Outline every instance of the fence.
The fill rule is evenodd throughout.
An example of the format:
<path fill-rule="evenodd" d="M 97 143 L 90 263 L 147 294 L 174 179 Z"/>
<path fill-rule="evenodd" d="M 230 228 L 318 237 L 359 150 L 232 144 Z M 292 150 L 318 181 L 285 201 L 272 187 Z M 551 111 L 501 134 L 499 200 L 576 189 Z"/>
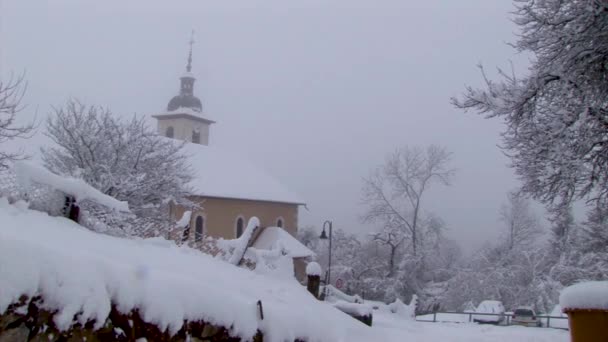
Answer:
<path fill-rule="evenodd" d="M 475 321 L 477 316 L 493 316 L 499 318 L 491 322 L 501 325 L 512 325 L 511 319 L 512 313 L 507 313 L 500 314 L 488 313 L 462 312 L 432 312 L 434 313 L 416 317 L 416 321 L 423 322 L 438 322 L 461 323 L 471 322 Z M 568 329 L 567 317 L 563 316 L 538 315 L 536 316 L 542 324 L 541 327 L 546 327 L 562 329 Z M 489 319 L 487 323 L 491 323 Z"/>

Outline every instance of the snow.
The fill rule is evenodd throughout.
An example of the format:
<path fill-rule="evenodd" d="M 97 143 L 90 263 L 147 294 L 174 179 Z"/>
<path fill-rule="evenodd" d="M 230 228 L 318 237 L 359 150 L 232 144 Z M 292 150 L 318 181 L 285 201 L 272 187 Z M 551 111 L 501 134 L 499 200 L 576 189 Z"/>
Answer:
<path fill-rule="evenodd" d="M 367 316 L 372 314 L 372 307 L 368 305 L 364 304 L 355 303 L 351 303 L 343 301 L 338 301 L 333 303 L 334 307 L 338 308 L 339 310 L 355 316 Z"/>
<path fill-rule="evenodd" d="M 568 287 L 561 291 L 559 302 L 560 306 L 565 310 L 572 309 L 595 309 L 608 310 L 608 281 L 590 281 L 588 282 L 582 282 Z"/>
<path fill-rule="evenodd" d="M 420 321 L 431 321 L 435 320 L 437 322 L 466 323 L 470 322 L 469 321 L 469 314 L 443 313 L 438 313 L 434 314 L 429 314 L 417 316 L 416 315 L 416 319 Z M 472 316 L 470 321 L 472 323 Z"/>
<path fill-rule="evenodd" d="M 376 310 L 373 314 L 373 326 L 371 330 L 375 335 L 371 338 L 367 337 L 369 341 L 382 341 L 399 342 L 406 341 L 429 342 L 445 341 L 458 342 L 508 342 L 513 341 L 546 342 L 566 342 L 571 340 L 568 331 L 557 329 L 516 326 L 499 326 L 471 323 L 436 323 L 411 321 L 405 320 L 394 314 Z M 362 335 L 359 340 L 364 342 L 366 337 Z"/>
<path fill-rule="evenodd" d="M 287 256 L 294 258 L 310 257 L 315 255 L 315 253 L 305 246 L 285 230 L 279 227 L 265 227 L 262 231 L 253 244 L 253 247 L 257 249 L 270 250 L 280 250 L 285 252 Z"/>
<path fill-rule="evenodd" d="M 387 310 L 373 310 L 373 327 L 368 327 L 338 310 L 330 303 L 319 301 L 295 281 L 265 276 L 230 264 L 190 248 L 161 239 L 125 239 L 94 233 L 63 217 L 51 217 L 44 213 L 31 210 L 24 205 L 12 205 L 2 198 L 0 204 L 0 315 L 22 295 L 30 296 L 42 295 L 48 310 L 58 310 L 54 320 L 59 329 L 66 329 L 76 321 L 82 323 L 95 320 L 97 327 L 103 324 L 110 311 L 111 304 L 116 304 L 118 310 L 125 313 L 137 308 L 145 321 L 157 324 L 160 328 L 175 332 L 182 326 L 184 320 L 204 320 L 215 324 L 232 327 L 231 334 L 250 340 L 258 329 L 265 334 L 264 340 L 269 342 L 292 340 L 297 337 L 310 341 L 350 341 L 354 342 L 383 341 L 391 342 L 412 341 L 511 341 L 564 342 L 569 340 L 569 332 L 557 329 L 491 326 L 472 324 L 427 323 L 411 321 Z M 264 320 L 259 317 L 256 303 L 259 299 L 263 304 Z"/>
<path fill-rule="evenodd" d="M 364 334 L 367 327 L 329 305 L 316 299 L 296 282 L 263 276 L 243 268 L 239 268 L 187 247 L 180 247 L 172 243 L 160 244 L 156 241 L 123 239 L 92 232 L 65 218 L 48 216 L 44 213 L 10 205 L 6 199 L 0 200 L 0 314 L 23 294 L 29 297 L 41 294 L 48 308 L 58 310 L 54 320 L 59 329 L 66 329 L 72 324 L 76 313 L 78 322 L 96 321 L 96 328 L 102 325 L 110 312 L 111 302 L 123 313 L 138 308 L 144 320 L 174 333 L 181 328 L 184 320 L 202 320 L 232 328 L 231 333 L 249 340 L 259 328 L 265 335 L 265 341 L 285 341 L 299 337 L 314 341 L 330 341 L 353 340 L 345 337 Z M 264 319 L 258 318 L 257 300 L 263 301 Z"/>
<path fill-rule="evenodd" d="M 257 217 L 252 217 L 248 222 L 247 226 L 243 233 L 239 238 L 223 242 L 224 244 L 231 245 L 234 249 L 229 259 L 229 264 L 237 265 L 241 260 L 248 247 L 250 241 L 255 229 L 261 225 Z"/>
<path fill-rule="evenodd" d="M 322 272 L 322 270 L 320 264 L 316 262 L 309 262 L 306 267 L 306 274 L 310 276 L 321 276 Z"/>
<path fill-rule="evenodd" d="M 502 302 L 493 300 L 487 300 L 480 303 L 474 313 L 500 314 L 504 314 L 505 310 Z M 478 321 L 489 322 L 498 322 L 504 318 L 500 316 L 478 315 L 473 315 L 473 319 Z"/>
<path fill-rule="evenodd" d="M 351 303 L 359 303 L 364 302 L 359 295 L 349 295 L 345 293 L 331 285 L 327 285 L 322 287 L 322 292 L 326 292 L 327 296 L 326 300 L 329 301 L 335 302 L 339 301 L 343 301 Z"/>
<path fill-rule="evenodd" d="M 404 304 L 398 297 L 393 303 L 388 305 L 389 311 L 403 319 L 410 320 L 415 320 L 415 311 L 417 303 L 417 297 L 418 296 L 414 295 L 409 305 Z"/>
<path fill-rule="evenodd" d="M 569 326 L 567 316 L 565 313 L 564 314 L 560 305 L 556 305 L 552 311 L 551 310 L 550 316 L 557 317 L 563 317 L 563 319 L 550 318 L 548 322 L 546 318 L 543 318 L 543 325 L 546 327 L 558 328 L 565 329 L 569 329 Z"/>
<path fill-rule="evenodd" d="M 167 111 L 153 115 L 151 116 L 160 118 L 172 115 L 186 114 L 194 117 L 202 119 L 209 122 L 210 123 L 215 123 L 215 121 L 210 118 L 207 114 L 203 114 L 202 112 L 192 108 L 186 107 L 180 107 L 176 109 L 171 111 Z"/>
<path fill-rule="evenodd" d="M 19 161 L 14 164 L 15 172 L 18 176 L 19 181 L 23 188 L 27 189 L 32 182 L 47 185 L 66 194 L 73 196 L 77 201 L 90 200 L 114 210 L 125 212 L 129 211 L 128 202 L 119 201 L 112 197 L 104 194 L 98 190 L 89 185 L 81 179 L 72 178 L 59 176 L 45 169 L 30 162 Z"/>
<path fill-rule="evenodd" d="M 192 188 L 193 194 L 201 196 L 264 201 L 298 204 L 302 204 L 305 202 L 290 191 L 279 182 L 251 163 L 246 158 L 232 152 L 214 147 L 197 144 L 185 143 L 183 151 L 189 158 L 190 164 L 195 178 L 188 186 Z"/>
<path fill-rule="evenodd" d="M 181 218 L 180 219 L 176 224 L 177 227 L 180 228 L 185 228 L 190 223 L 192 211 L 185 211 Z"/>
<path fill-rule="evenodd" d="M 182 78 L 195 78 L 195 75 L 191 72 L 185 71 L 187 72 L 185 72 L 179 77 Z"/>

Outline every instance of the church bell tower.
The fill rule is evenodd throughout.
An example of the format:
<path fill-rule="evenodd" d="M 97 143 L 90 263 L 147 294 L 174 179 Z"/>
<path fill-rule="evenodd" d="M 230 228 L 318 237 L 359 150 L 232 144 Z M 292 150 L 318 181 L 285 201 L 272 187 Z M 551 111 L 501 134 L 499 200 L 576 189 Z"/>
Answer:
<path fill-rule="evenodd" d="M 194 84 L 196 79 L 192 71 L 192 56 L 194 41 L 194 31 L 189 43 L 190 47 L 185 71 L 180 78 L 180 87 L 179 94 L 173 97 L 169 102 L 165 112 L 154 115 L 152 116 L 157 119 L 159 134 L 167 137 L 204 145 L 209 145 L 210 126 L 216 121 L 210 120 L 203 111 L 202 101 L 194 95 Z"/>

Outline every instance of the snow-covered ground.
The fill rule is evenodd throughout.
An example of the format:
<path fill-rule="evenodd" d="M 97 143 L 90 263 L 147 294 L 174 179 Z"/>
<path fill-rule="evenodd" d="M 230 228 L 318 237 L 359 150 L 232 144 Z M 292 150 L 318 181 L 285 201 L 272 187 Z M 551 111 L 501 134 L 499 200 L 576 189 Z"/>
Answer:
<path fill-rule="evenodd" d="M 42 295 L 48 308 L 58 310 L 54 320 L 59 329 L 68 329 L 77 313 L 79 321 L 93 320 L 103 323 L 109 312 L 111 303 L 117 304 L 120 311 L 127 312 L 138 307 L 144 320 L 175 332 L 180 328 L 184 320 L 203 320 L 223 326 L 232 326 L 232 333 L 247 338 L 252 336 L 258 329 L 263 331 L 267 341 L 283 341 L 301 337 L 314 341 L 434 341 L 569 341 L 568 332 L 552 329 L 516 327 L 501 327 L 471 324 L 430 323 L 416 322 L 401 315 L 383 311 L 374 311 L 374 325 L 370 328 L 341 312 L 328 303 L 318 301 L 293 279 L 277 278 L 243 269 L 188 248 L 181 247 L 162 239 L 132 240 L 113 237 L 92 232 L 64 218 L 54 217 L 27 209 L 26 203 L 9 204 L 5 197 L 0 200 L 0 315 L 22 295 Z M 263 301 L 264 319 L 260 318 L 256 304 L 257 300 Z"/>
<path fill-rule="evenodd" d="M 568 323 L 567 316 L 561 312 L 561 308 L 558 306 L 552 311 L 550 316 L 559 317 L 563 317 L 563 319 L 553 318 L 548 321 L 547 322 L 547 318 L 542 318 L 542 323 L 545 328 L 548 322 L 551 328 L 568 329 Z M 457 314 L 441 313 L 437 313 L 435 319 L 438 322 L 465 323 L 469 323 L 469 314 Z M 433 321 L 433 314 L 423 315 L 417 316 L 417 320 L 422 321 Z M 474 314 L 471 319 L 471 321 L 474 317 Z"/>
<path fill-rule="evenodd" d="M 374 323 L 372 329 L 377 337 L 382 337 L 373 341 L 404 341 L 408 339 L 421 342 L 428 341 L 452 341 L 456 342 L 487 341 L 499 342 L 506 341 L 529 342 L 565 342 L 570 340 L 568 331 L 556 329 L 515 326 L 508 326 L 482 325 L 474 323 L 436 323 L 409 321 L 398 319 L 393 315 L 386 313 L 374 312 Z"/>
<path fill-rule="evenodd" d="M 23 201 L 11 206 L 5 198 L 0 198 L 0 315 L 23 294 L 31 297 L 41 295 L 49 309 L 59 310 L 54 319 L 58 329 L 68 329 L 77 313 L 79 322 L 95 321 L 99 327 L 109 315 L 112 302 L 125 314 L 137 308 L 145 321 L 172 332 L 179 330 L 185 320 L 200 320 L 231 328 L 233 334 L 250 339 L 258 329 L 265 334 L 265 340 L 272 341 L 292 340 L 300 336 L 315 341 L 339 341 L 349 334 L 369 330 L 366 326 L 344 314 L 332 306 L 317 300 L 295 280 L 263 275 L 230 264 L 189 248 L 179 247 L 165 239 L 125 239 L 94 233 L 65 218 L 50 217 L 45 213 L 29 210 Z M 259 299 L 263 303 L 264 319 L 261 319 L 256 303 Z"/>

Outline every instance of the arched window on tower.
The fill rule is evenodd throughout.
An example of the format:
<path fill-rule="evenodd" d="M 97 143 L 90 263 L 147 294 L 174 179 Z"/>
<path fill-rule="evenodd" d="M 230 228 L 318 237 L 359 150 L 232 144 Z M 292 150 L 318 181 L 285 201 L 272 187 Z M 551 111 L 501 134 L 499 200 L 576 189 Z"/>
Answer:
<path fill-rule="evenodd" d="M 202 216 L 198 216 L 196 219 L 195 226 L 195 242 L 199 242 L 202 241 L 204 230 L 204 219 Z"/>
<path fill-rule="evenodd" d="M 242 217 L 238 217 L 236 223 L 236 238 L 238 238 L 243 234 L 244 226 L 244 220 Z"/>
<path fill-rule="evenodd" d="M 198 129 L 194 129 L 192 132 L 192 143 L 200 144 L 200 130 Z"/>
<path fill-rule="evenodd" d="M 173 138 L 174 136 L 174 128 L 172 126 L 168 126 L 170 127 L 167 127 L 166 132 L 166 137 Z"/>

